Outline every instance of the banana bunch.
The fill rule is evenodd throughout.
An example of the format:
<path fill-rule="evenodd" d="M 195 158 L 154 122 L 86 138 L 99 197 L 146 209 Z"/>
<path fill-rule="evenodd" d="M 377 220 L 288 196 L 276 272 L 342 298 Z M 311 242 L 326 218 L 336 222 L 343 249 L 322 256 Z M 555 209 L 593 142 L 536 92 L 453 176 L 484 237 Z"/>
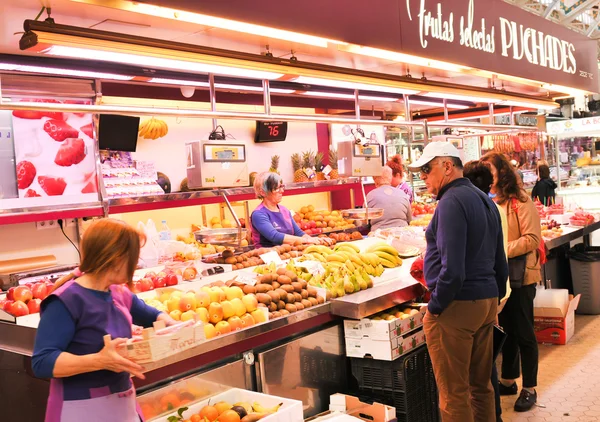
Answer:
<path fill-rule="evenodd" d="M 157 119 L 153 117 L 152 118 L 141 123 L 139 129 L 138 133 L 139 137 L 146 139 L 152 139 L 154 140 L 166 136 L 168 132 L 168 127 L 166 123 L 162 120 Z"/>
<path fill-rule="evenodd" d="M 387 244 L 382 242 L 369 247 L 364 255 L 369 256 L 373 258 L 373 254 L 379 259 L 384 268 L 393 268 L 402 265 L 402 260 L 399 258 L 397 250 L 391 246 Z"/>
<path fill-rule="evenodd" d="M 334 252 L 326 246 L 322 245 L 309 245 L 303 252 L 303 256 L 298 260 L 303 261 L 310 260 L 317 261 L 322 263 L 326 263 L 327 261 L 326 257 Z"/>
<path fill-rule="evenodd" d="M 277 405 L 270 408 L 266 408 L 259 403 L 255 401 L 252 405 L 254 412 L 259 413 L 267 414 L 276 413 L 283 404 L 284 403 L 281 403 Z"/>

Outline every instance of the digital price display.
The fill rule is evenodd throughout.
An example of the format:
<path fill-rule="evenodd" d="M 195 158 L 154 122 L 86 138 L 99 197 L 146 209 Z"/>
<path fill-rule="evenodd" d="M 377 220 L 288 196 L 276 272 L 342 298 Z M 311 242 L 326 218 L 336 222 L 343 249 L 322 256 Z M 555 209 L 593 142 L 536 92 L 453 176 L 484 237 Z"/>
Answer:
<path fill-rule="evenodd" d="M 216 158 L 219 160 L 230 160 L 234 158 L 234 151 L 230 150 L 223 150 L 219 151 L 216 151 Z"/>
<path fill-rule="evenodd" d="M 259 143 L 266 142 L 278 142 L 285 141 L 287 134 L 288 125 L 287 122 L 279 121 L 256 121 L 256 127 L 255 142 Z"/>

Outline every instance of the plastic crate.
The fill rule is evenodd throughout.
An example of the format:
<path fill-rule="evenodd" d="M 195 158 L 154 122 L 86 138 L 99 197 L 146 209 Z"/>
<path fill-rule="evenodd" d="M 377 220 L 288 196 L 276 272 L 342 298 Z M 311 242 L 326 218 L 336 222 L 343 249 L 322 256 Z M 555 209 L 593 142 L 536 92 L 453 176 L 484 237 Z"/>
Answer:
<path fill-rule="evenodd" d="M 422 346 L 395 361 L 383 361 L 368 359 L 351 359 L 352 375 L 357 380 L 358 386 L 357 396 L 363 401 L 373 401 L 396 407 L 398 421 L 421 422 L 437 422 L 439 418 L 438 394 L 432 365 L 426 346 Z"/>

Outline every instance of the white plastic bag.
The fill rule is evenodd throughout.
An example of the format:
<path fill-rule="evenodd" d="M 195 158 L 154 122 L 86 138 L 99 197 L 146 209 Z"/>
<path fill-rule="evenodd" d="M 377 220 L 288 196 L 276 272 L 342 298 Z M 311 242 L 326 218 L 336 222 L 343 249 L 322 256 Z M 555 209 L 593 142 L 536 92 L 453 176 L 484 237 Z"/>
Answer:
<path fill-rule="evenodd" d="M 159 260 L 159 252 L 156 245 L 156 239 L 158 238 L 158 234 L 152 220 L 148 220 L 148 222 L 145 226 L 141 221 L 138 224 L 138 230 L 142 231 L 146 236 L 146 241 L 140 252 L 140 263 L 142 268 L 148 268 L 158 266 Z"/>

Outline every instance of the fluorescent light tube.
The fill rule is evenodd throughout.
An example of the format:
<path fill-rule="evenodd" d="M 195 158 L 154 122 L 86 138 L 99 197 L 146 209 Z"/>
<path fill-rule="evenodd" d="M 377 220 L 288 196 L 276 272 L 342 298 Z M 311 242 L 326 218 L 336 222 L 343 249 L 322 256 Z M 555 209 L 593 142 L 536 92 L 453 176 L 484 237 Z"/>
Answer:
<path fill-rule="evenodd" d="M 6 63 L 0 63 L 0 70 L 25 72 L 30 73 L 38 73 L 54 75 L 82 77 L 86 78 L 119 80 L 123 81 L 132 80 L 133 76 L 128 76 L 108 73 L 58 68 L 38 66 L 23 65 Z"/>
<path fill-rule="evenodd" d="M 314 91 L 306 91 L 302 93 L 303 95 L 320 97 L 342 99 L 349 99 L 354 100 L 356 96 L 349 94 L 337 93 Z M 359 100 L 366 100 L 388 102 L 396 102 L 400 99 L 391 97 L 383 97 L 363 95 L 359 95 Z"/>
<path fill-rule="evenodd" d="M 444 107 L 443 103 L 426 101 L 422 100 L 413 100 L 412 97 L 409 101 L 409 102 L 411 106 L 414 104 L 418 105 L 435 106 L 442 108 Z M 466 105 L 461 105 L 452 103 L 448 103 L 446 104 L 447 108 L 456 109 L 466 109 L 470 108 L 470 107 Z"/>
<path fill-rule="evenodd" d="M 345 81 L 321 78 L 302 76 L 300 76 L 290 81 L 302 84 L 326 86 L 340 88 L 365 90 L 377 92 L 383 92 L 399 94 L 406 94 L 410 95 L 418 93 L 418 91 L 408 89 L 379 85 L 360 83 Z"/>

